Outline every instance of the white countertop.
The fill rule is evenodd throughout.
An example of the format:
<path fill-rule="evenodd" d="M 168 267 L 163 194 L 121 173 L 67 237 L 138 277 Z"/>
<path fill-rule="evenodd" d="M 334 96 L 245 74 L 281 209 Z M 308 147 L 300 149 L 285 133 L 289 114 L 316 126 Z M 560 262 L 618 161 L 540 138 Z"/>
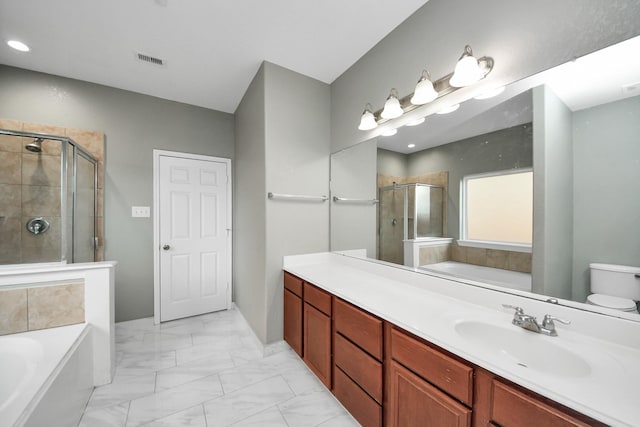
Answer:
<path fill-rule="evenodd" d="M 322 253 L 284 257 L 284 269 L 297 276 L 465 359 L 498 375 L 596 419 L 614 426 L 640 426 L 640 322 L 632 321 L 548 303 L 534 299 L 461 283 L 456 281 L 356 258 L 333 253 Z M 532 344 L 532 352 L 527 354 L 532 362 L 527 367 L 514 363 L 513 356 L 499 351 L 489 342 L 462 335 L 457 332 L 464 322 L 478 322 L 483 325 L 487 324 L 507 333 L 509 337 Z M 519 305 L 526 313 L 539 317 L 549 314 L 571 320 L 572 324 L 567 326 L 557 323 L 558 337 L 551 337 L 533 333 L 512 325 L 513 311 L 502 308 L 502 304 Z M 563 364 L 554 362 L 554 354 L 558 352 L 578 356 L 580 363 Z M 556 351 L 545 351 L 549 346 Z"/>

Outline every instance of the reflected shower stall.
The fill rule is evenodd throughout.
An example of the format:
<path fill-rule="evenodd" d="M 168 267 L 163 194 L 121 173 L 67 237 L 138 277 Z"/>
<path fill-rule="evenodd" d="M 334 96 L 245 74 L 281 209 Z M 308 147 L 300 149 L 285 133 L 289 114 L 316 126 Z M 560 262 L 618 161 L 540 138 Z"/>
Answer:
<path fill-rule="evenodd" d="M 419 183 L 395 184 L 394 185 L 380 188 L 379 202 L 379 250 L 378 259 L 394 263 L 403 264 L 404 260 L 404 241 L 433 237 L 442 237 L 443 233 L 444 216 L 443 205 L 444 190 L 441 186 Z"/>
<path fill-rule="evenodd" d="M 0 264 L 14 264 L 52 262 L 93 262 L 96 258 L 97 163 L 95 158 L 70 138 L 63 136 L 0 129 Z"/>

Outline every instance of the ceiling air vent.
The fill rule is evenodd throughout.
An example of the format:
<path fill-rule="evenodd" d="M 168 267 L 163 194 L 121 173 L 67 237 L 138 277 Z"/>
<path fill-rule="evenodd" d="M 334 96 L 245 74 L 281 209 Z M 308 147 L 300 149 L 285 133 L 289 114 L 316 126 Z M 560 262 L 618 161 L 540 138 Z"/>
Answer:
<path fill-rule="evenodd" d="M 138 60 L 162 67 L 166 66 L 166 61 L 162 59 L 138 52 L 136 55 Z"/>

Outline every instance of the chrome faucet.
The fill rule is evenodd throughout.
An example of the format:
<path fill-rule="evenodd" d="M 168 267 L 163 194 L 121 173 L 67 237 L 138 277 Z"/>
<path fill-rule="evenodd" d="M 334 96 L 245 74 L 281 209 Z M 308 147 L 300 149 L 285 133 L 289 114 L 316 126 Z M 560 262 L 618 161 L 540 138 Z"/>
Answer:
<path fill-rule="evenodd" d="M 533 332 L 551 336 L 557 336 L 557 332 L 555 328 L 554 320 L 564 324 L 570 324 L 570 321 L 555 317 L 547 314 L 543 319 L 542 324 L 538 323 L 536 317 L 524 313 L 523 308 L 503 303 L 503 308 L 514 309 L 515 311 L 512 324 Z"/>

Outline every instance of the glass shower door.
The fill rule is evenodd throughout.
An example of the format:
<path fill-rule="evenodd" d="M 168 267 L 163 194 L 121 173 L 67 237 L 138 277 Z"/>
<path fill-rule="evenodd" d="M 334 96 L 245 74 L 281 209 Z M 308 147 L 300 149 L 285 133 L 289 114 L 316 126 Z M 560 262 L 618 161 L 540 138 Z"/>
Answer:
<path fill-rule="evenodd" d="M 76 150 L 75 176 L 74 207 L 73 250 L 73 263 L 95 261 L 95 206 L 96 202 L 95 195 L 95 188 L 96 184 L 95 179 L 95 162 L 84 156 L 81 151 Z"/>
<path fill-rule="evenodd" d="M 403 240 L 406 239 L 406 228 L 405 224 L 406 218 L 406 186 L 392 186 L 382 188 L 380 192 L 380 198 L 379 225 L 380 229 L 379 238 L 379 259 L 389 262 L 400 264 L 404 264 L 404 245 Z"/>

